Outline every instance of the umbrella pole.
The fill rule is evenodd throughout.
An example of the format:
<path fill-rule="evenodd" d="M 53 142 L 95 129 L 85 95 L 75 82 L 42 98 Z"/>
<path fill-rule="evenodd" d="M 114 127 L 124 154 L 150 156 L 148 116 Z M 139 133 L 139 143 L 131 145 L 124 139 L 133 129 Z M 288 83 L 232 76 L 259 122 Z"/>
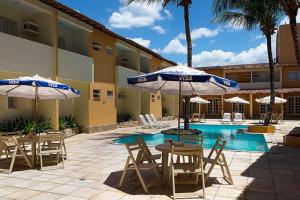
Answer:
<path fill-rule="evenodd" d="M 34 114 L 33 118 L 34 116 L 34 122 L 36 126 L 37 118 L 37 105 L 38 91 L 38 87 L 35 86 L 35 92 L 34 107 Z"/>
<path fill-rule="evenodd" d="M 178 103 L 179 101 L 178 105 L 179 103 L 178 108 L 178 127 L 177 131 L 178 137 L 178 143 L 180 140 L 180 116 L 181 102 L 181 82 L 179 82 L 179 96 Z"/>

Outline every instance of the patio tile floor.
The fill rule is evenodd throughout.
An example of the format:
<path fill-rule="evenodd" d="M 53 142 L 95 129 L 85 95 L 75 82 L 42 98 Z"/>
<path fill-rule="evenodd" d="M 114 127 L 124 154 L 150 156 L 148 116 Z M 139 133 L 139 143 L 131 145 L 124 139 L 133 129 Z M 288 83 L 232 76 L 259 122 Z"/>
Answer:
<path fill-rule="evenodd" d="M 161 186 L 157 186 L 150 189 L 150 194 L 145 194 L 137 181 L 126 185 L 122 188 L 118 188 L 118 184 L 127 156 L 126 148 L 122 145 L 116 145 L 112 143 L 111 139 L 121 136 L 144 130 L 135 128 L 124 128 L 106 132 L 91 134 L 82 134 L 66 139 L 66 143 L 68 152 L 68 158 L 65 162 L 65 168 L 40 171 L 35 169 L 20 170 L 16 169 L 11 175 L 0 174 L 0 200 L 5 199 L 28 199 L 37 200 L 41 199 L 54 200 L 58 199 L 63 200 L 80 200 L 85 199 L 102 200 L 149 200 L 170 199 L 171 190 Z M 265 136 L 271 151 L 266 153 L 256 152 L 243 152 L 225 151 L 225 155 L 234 179 L 234 185 L 228 185 L 225 181 L 220 178 L 221 174 L 221 170 L 216 167 L 211 176 L 216 178 L 210 180 L 206 188 L 206 199 L 217 200 L 250 199 L 300 199 L 300 150 L 295 149 L 282 146 L 282 136 L 294 127 L 300 124 L 295 121 L 290 121 L 284 124 L 277 125 L 278 129 L 275 134 Z M 208 120 L 208 123 L 217 123 L 217 120 Z M 192 192 L 202 195 L 202 190 Z M 158 153 L 152 146 L 151 149 L 154 153 Z M 209 151 L 205 149 L 205 156 Z"/>

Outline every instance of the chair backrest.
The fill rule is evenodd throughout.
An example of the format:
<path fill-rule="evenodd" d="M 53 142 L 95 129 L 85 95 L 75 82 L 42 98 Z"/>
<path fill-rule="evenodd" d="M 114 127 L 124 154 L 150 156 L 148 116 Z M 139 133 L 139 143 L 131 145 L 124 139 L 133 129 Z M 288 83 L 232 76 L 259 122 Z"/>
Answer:
<path fill-rule="evenodd" d="M 183 143 L 184 142 L 185 143 L 196 144 L 202 147 L 203 145 L 204 135 L 202 134 L 198 134 L 200 135 L 182 135 L 181 139 Z"/>
<path fill-rule="evenodd" d="M 170 165 L 172 165 L 177 162 L 175 160 L 175 163 L 173 157 L 176 156 L 192 156 L 193 158 L 193 162 L 199 169 L 200 167 L 200 163 L 202 159 L 203 152 L 199 150 L 190 149 L 185 147 L 178 147 L 172 146 L 171 149 L 171 154 Z"/>
<path fill-rule="evenodd" d="M 145 125 L 148 125 L 149 124 L 143 115 L 139 115 L 139 118 L 141 122 Z"/>
<path fill-rule="evenodd" d="M 154 114 L 150 114 L 150 116 L 155 123 L 159 122 L 158 121 Z"/>
<path fill-rule="evenodd" d="M 137 143 L 131 143 L 125 144 L 126 148 L 128 152 L 129 156 L 133 163 L 138 163 L 143 161 L 143 150 L 141 146 L 136 142 Z M 134 153 L 135 152 L 138 151 L 136 154 L 136 159 Z"/>
<path fill-rule="evenodd" d="M 234 119 L 237 120 L 242 120 L 243 118 L 243 117 L 242 113 L 235 113 L 234 115 Z"/>
<path fill-rule="evenodd" d="M 136 141 L 136 142 L 141 148 L 141 152 L 142 150 L 141 154 L 142 158 L 141 159 L 145 161 L 152 162 L 151 158 L 150 158 L 152 154 L 151 153 L 148 147 L 143 138 L 144 137 L 138 137 Z"/>
<path fill-rule="evenodd" d="M 201 117 L 204 118 L 205 118 L 205 113 L 202 113 Z"/>
<path fill-rule="evenodd" d="M 218 160 L 220 156 L 221 155 L 224 148 L 227 142 L 226 140 L 221 141 L 223 140 L 219 137 L 218 137 L 208 156 L 208 158 L 216 160 Z M 214 154 L 216 155 L 214 156 L 216 157 L 212 158 Z"/>
<path fill-rule="evenodd" d="M 148 123 L 152 124 L 155 123 L 152 119 L 149 114 L 146 114 L 145 116 L 148 122 Z"/>
<path fill-rule="evenodd" d="M 231 121 L 231 114 L 229 113 L 224 113 L 223 116 L 223 120 L 230 121 Z"/>
<path fill-rule="evenodd" d="M 59 133 L 51 133 L 53 134 L 40 135 L 38 138 L 38 142 L 40 143 L 49 142 L 47 141 L 55 142 L 59 142 L 61 145 L 63 142 L 63 138 L 64 140 L 63 134 Z"/>

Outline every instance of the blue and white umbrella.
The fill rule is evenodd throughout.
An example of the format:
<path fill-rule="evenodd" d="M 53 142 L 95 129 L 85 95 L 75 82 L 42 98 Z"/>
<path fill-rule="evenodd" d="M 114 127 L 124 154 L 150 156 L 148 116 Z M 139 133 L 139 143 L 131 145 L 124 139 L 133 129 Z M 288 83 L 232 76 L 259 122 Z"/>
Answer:
<path fill-rule="evenodd" d="M 65 84 L 61 83 L 35 75 L 31 77 L 26 76 L 15 79 L 8 79 L 0 80 L 0 95 L 15 97 L 20 97 L 32 99 L 67 99 L 81 96 L 80 95 L 80 92 L 77 90 Z"/>
<path fill-rule="evenodd" d="M 163 94 L 178 95 L 181 90 L 181 95 L 187 95 L 187 96 L 195 94 L 200 95 L 223 95 L 227 93 L 231 93 L 239 90 L 239 85 L 237 82 L 230 80 L 198 70 L 184 66 L 174 66 L 157 71 L 152 73 L 146 74 L 141 75 L 127 79 L 129 86 L 135 88 L 139 90 L 148 92 L 152 93 L 156 93 L 159 91 Z"/>
<path fill-rule="evenodd" d="M 81 96 L 80 95 L 80 91 L 69 86 L 65 84 L 61 83 L 35 75 L 31 77 L 26 76 L 15 79 L 8 79 L 0 80 L 0 95 L 3 95 L 13 97 L 20 97 L 25 98 L 34 99 L 34 109 L 33 116 L 36 121 L 37 105 L 37 99 L 67 99 Z"/>
<path fill-rule="evenodd" d="M 139 90 L 148 92 L 153 93 L 161 92 L 161 94 L 179 95 L 179 108 L 178 113 L 180 110 L 180 103 L 181 95 L 185 95 L 188 96 L 197 94 L 198 95 L 223 95 L 227 93 L 231 93 L 239 90 L 239 85 L 237 82 L 214 75 L 206 73 L 206 72 L 192 68 L 184 66 L 175 66 L 173 67 L 169 67 L 152 73 L 140 75 L 135 77 L 129 78 L 127 80 L 129 87 L 135 88 Z M 180 127 L 180 119 L 178 116 L 178 134 Z"/>

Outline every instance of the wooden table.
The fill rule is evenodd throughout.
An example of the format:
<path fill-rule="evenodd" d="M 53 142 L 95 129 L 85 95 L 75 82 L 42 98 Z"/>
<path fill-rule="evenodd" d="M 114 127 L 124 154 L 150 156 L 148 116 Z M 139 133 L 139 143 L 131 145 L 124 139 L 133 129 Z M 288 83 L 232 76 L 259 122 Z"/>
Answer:
<path fill-rule="evenodd" d="M 171 153 L 171 145 L 168 143 L 164 143 L 166 144 L 160 144 L 155 146 L 155 149 L 161 152 L 162 152 L 162 171 L 163 179 L 167 184 L 168 180 L 168 165 L 169 153 Z M 202 151 L 203 151 L 203 148 L 201 146 L 193 144 L 183 144 L 185 145 L 180 147 L 183 148 L 185 148 L 189 150 Z"/>
<path fill-rule="evenodd" d="M 36 145 L 38 141 L 38 136 L 25 136 L 21 137 L 18 137 L 17 140 L 19 144 L 28 143 L 32 144 L 31 145 L 32 161 L 32 166 L 35 167 L 36 167 Z"/>

